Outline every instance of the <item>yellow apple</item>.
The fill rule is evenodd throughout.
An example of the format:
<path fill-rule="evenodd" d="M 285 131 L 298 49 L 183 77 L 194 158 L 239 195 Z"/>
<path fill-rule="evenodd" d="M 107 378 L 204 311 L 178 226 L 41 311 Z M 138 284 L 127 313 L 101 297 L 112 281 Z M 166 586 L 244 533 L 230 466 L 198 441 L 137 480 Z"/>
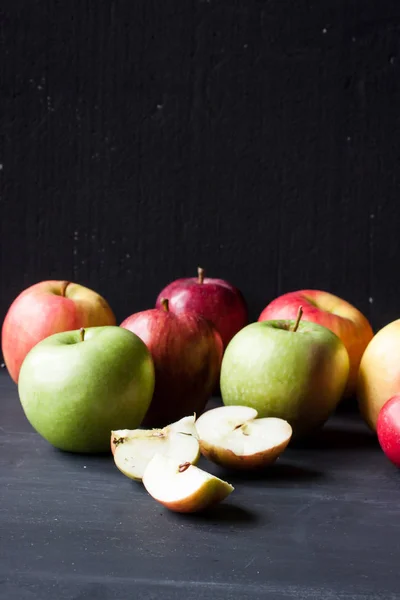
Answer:
<path fill-rule="evenodd" d="M 370 342 L 362 358 L 358 375 L 357 390 L 357 396 L 361 414 L 371 429 L 375 431 L 380 410 L 388 399 L 400 392 L 400 318 L 390 323 L 380 330 Z"/>

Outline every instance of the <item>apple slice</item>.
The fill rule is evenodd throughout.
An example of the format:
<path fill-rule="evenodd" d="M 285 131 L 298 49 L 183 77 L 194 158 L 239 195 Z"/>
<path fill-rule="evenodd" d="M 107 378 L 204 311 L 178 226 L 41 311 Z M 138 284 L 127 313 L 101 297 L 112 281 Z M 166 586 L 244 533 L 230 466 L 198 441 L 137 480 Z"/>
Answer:
<path fill-rule="evenodd" d="M 195 415 L 184 418 L 161 429 L 151 429 L 121 430 L 112 432 L 111 443 L 113 450 L 115 464 L 122 473 L 132 479 L 141 481 L 146 467 L 155 454 L 160 454 L 178 460 L 180 464 L 185 462 L 196 463 L 200 457 L 200 452 L 195 425 Z"/>
<path fill-rule="evenodd" d="M 141 429 L 128 430 L 130 429 L 115 430 L 111 431 L 111 449 L 113 456 L 115 453 L 116 447 L 123 443 L 129 442 L 130 439 L 140 437 L 164 437 L 169 433 L 180 433 L 193 436 L 197 438 L 197 431 L 195 425 L 196 414 L 182 418 L 175 422 L 174 422 L 163 428 Z"/>
<path fill-rule="evenodd" d="M 156 500 L 172 511 L 184 513 L 200 512 L 224 500 L 234 489 L 232 485 L 187 462 L 183 462 L 157 453 L 146 467 L 143 477 L 143 484 L 149 494 Z"/>
<path fill-rule="evenodd" d="M 200 450 L 205 457 L 214 462 L 225 467 L 239 469 L 254 469 L 264 467 L 274 462 L 287 446 L 292 436 L 292 428 L 288 422 L 279 418 L 257 418 L 258 414 L 256 410 L 250 407 L 242 406 L 222 406 L 203 413 L 196 422 L 196 427 L 200 443 Z"/>

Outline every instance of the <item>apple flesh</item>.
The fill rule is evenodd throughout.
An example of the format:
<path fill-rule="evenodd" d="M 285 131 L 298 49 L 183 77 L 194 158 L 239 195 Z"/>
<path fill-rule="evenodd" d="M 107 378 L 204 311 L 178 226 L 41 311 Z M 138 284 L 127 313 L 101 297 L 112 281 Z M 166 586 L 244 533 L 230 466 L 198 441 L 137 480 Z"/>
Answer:
<path fill-rule="evenodd" d="M 26 416 L 35 430 L 54 446 L 64 451 L 88 453 L 109 451 L 110 431 L 125 426 L 133 429 L 139 427 L 150 404 L 154 388 L 154 368 L 151 356 L 144 343 L 132 333 L 117 326 L 106 326 L 55 334 L 38 343 L 27 355 L 21 367 L 18 388 L 21 403 Z"/>
<path fill-rule="evenodd" d="M 155 433 L 162 434 L 162 437 L 166 437 L 173 433 L 173 434 L 177 433 L 195 437 L 197 440 L 197 431 L 195 426 L 196 414 L 184 417 L 162 428 L 145 429 L 142 427 L 134 430 L 126 429 L 116 430 L 111 432 L 111 441 L 110 445 L 113 456 L 117 447 L 121 443 L 129 443 L 131 439 L 144 434 L 149 436 L 152 432 Z"/>
<path fill-rule="evenodd" d="M 196 422 L 196 427 L 199 438 L 201 452 L 208 459 L 224 467 L 235 469 L 253 469 L 262 468 L 273 463 L 286 448 L 292 436 L 292 429 L 287 421 L 277 418 L 259 418 L 256 410 L 250 407 L 242 406 L 223 406 L 205 412 Z"/>
<path fill-rule="evenodd" d="M 17 383 L 22 362 L 30 350 L 40 341 L 53 334 L 65 331 L 76 330 L 82 327 L 107 326 L 116 324 L 115 316 L 105 299 L 95 292 L 81 285 L 66 281 L 55 281 L 51 280 L 38 283 L 24 290 L 12 303 L 6 315 L 2 328 L 2 350 L 5 363 L 11 378 Z"/>
<path fill-rule="evenodd" d="M 357 398 L 361 414 L 371 430 L 376 431 L 378 417 L 381 409 L 388 399 L 400 392 L 400 363 L 399 359 L 400 347 L 400 318 L 382 328 L 374 337 L 369 344 L 362 358 L 358 375 Z"/>
<path fill-rule="evenodd" d="M 159 295 L 156 302 L 156 307 L 160 308 L 162 304 L 162 299 L 166 298 L 169 302 L 170 311 L 178 315 L 188 312 L 195 312 L 212 322 L 220 334 L 225 349 L 234 335 L 247 324 L 248 320 L 247 306 L 243 296 L 237 288 L 223 279 L 205 277 L 204 269 L 198 268 L 198 277 L 182 278 L 171 283 L 164 288 Z"/>
<path fill-rule="evenodd" d="M 244 328 L 233 338 L 225 352 L 222 363 L 220 383 L 223 403 L 227 405 L 242 405 L 256 409 L 259 417 L 275 417 L 287 420 L 293 429 L 293 437 L 301 437 L 311 433 L 325 422 L 339 403 L 346 385 L 349 369 L 349 359 L 345 346 L 337 336 L 327 328 L 312 322 L 288 320 L 290 321 L 264 321 L 251 324 Z"/>
<path fill-rule="evenodd" d="M 342 340 L 349 354 L 350 364 L 349 376 L 344 396 L 350 396 L 355 394 L 358 370 L 362 356 L 369 342 L 373 336 L 373 331 L 366 317 L 355 307 L 341 298 L 327 292 L 319 290 L 302 290 L 288 293 L 277 298 L 267 305 L 260 315 L 257 321 L 264 321 L 286 319 L 295 319 L 300 304 L 303 308 L 303 320 L 313 322 L 324 326 L 331 330 Z"/>
<path fill-rule="evenodd" d="M 184 418 L 162 429 L 139 429 L 132 431 L 112 431 L 112 446 L 115 465 L 127 477 L 140 481 L 148 464 L 155 454 L 161 454 L 181 462 L 197 463 L 200 453 L 194 416 Z"/>
<path fill-rule="evenodd" d="M 175 314 L 169 310 L 169 302 L 165 299 L 161 307 L 137 313 L 124 320 L 121 326 L 131 331 L 140 337 L 151 352 L 155 367 L 155 389 L 151 405 L 146 415 L 143 425 L 149 427 L 160 427 L 177 420 L 190 413 L 201 414 L 218 382 L 223 350 L 221 338 L 212 324 L 201 316 L 193 312 Z"/>
<path fill-rule="evenodd" d="M 395 466 L 400 467 L 400 394 L 397 394 L 388 400 L 383 406 L 379 413 L 377 424 L 377 434 L 380 445 L 387 457 Z"/>
<path fill-rule="evenodd" d="M 143 484 L 149 494 L 157 501 L 172 511 L 183 513 L 191 513 L 203 511 L 224 500 L 234 489 L 232 485 L 202 470 L 188 462 L 184 462 L 161 455 L 155 455 L 149 463 L 144 473 Z"/>

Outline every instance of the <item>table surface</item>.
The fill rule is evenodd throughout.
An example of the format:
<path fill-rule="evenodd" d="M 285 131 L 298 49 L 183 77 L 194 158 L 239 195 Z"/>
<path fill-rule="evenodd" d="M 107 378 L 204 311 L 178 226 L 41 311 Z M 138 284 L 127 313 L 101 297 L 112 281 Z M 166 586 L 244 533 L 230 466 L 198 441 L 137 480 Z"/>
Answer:
<path fill-rule="evenodd" d="M 313 599 L 391 600 L 400 597 L 400 577 L 398 565 L 400 553 L 400 475 L 380 451 L 374 436 L 364 427 L 357 415 L 347 411 L 332 418 L 316 440 L 306 446 L 289 449 L 273 467 L 260 475 L 229 473 L 202 460 L 207 469 L 228 479 L 236 487 L 231 497 L 208 514 L 188 516 L 171 513 L 148 496 L 142 485 L 125 478 L 115 467 L 111 456 L 86 456 L 63 453 L 52 448 L 31 429 L 20 407 L 16 387 L 3 370 L 0 378 L 0 598 L 10 600 L 86 600 L 153 599 L 196 600 Z"/>

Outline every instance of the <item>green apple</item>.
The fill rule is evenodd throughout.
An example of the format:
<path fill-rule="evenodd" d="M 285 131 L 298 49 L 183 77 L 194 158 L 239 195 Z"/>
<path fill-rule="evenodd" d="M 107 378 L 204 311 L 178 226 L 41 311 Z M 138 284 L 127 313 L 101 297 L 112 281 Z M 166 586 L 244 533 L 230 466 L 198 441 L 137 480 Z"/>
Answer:
<path fill-rule="evenodd" d="M 110 430 L 125 428 L 134 429 L 140 425 L 151 402 L 155 381 L 153 361 L 145 344 L 132 332 L 116 326 L 103 326 L 71 331 L 54 334 L 37 344 L 27 355 L 22 365 L 18 383 L 19 396 L 24 411 L 32 426 L 50 443 L 61 450 L 84 453 L 110 451 Z"/>
<path fill-rule="evenodd" d="M 300 322 L 301 310 L 297 320 L 276 320 L 259 322 L 248 325 L 235 336 L 226 349 L 222 363 L 220 386 L 224 405 L 243 405 L 256 409 L 259 417 L 276 417 L 287 420 L 293 429 L 293 437 L 298 437 L 308 434 L 325 422 L 339 403 L 345 388 L 349 371 L 349 357 L 343 342 L 332 332 L 323 326 L 307 321 Z"/>

